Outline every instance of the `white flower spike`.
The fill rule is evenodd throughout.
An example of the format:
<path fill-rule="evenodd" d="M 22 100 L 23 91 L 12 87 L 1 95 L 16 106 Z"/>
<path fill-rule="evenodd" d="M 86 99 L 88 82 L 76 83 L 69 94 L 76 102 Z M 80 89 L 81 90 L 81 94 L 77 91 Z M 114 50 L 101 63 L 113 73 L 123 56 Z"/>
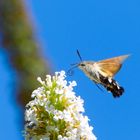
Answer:
<path fill-rule="evenodd" d="M 62 72 L 56 72 L 54 76 L 47 75 L 45 81 L 42 81 L 40 77 L 38 80 L 42 86 L 35 90 L 33 92 L 31 96 L 34 99 L 26 105 L 25 118 L 25 139 L 28 140 L 96 140 L 96 138 L 92 131 L 93 127 L 89 126 L 88 122 L 89 120 L 87 116 L 83 116 L 84 109 L 83 106 L 83 102 L 84 102 L 80 97 L 76 97 L 74 90 L 73 92 L 73 87 L 77 85 L 75 81 L 69 82 L 68 83 L 65 79 L 66 76 L 64 71 L 60 71 Z M 66 84 L 69 83 L 69 85 Z"/>

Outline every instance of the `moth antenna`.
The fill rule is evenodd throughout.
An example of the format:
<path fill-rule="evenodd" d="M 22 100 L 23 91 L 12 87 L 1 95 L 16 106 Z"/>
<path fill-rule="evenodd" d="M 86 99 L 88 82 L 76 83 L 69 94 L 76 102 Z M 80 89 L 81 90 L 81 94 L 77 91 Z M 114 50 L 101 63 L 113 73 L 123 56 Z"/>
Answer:
<path fill-rule="evenodd" d="M 81 61 L 83 61 L 78 49 L 77 48 L 77 53 Z"/>
<path fill-rule="evenodd" d="M 67 72 L 67 74 L 70 76 L 72 76 L 74 72 L 73 69 L 77 67 L 78 67 L 79 63 L 75 63 L 70 65 L 72 66 Z M 81 56 L 77 48 L 77 52 L 78 56 L 79 57 L 81 61 L 83 61 Z"/>

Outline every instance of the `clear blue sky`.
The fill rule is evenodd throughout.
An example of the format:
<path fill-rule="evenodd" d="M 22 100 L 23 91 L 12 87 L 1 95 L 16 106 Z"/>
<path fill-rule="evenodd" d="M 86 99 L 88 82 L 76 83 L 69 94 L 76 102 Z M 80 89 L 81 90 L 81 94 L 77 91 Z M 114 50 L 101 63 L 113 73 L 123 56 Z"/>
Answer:
<path fill-rule="evenodd" d="M 51 1 L 45 0 L 40 1 L 36 0 L 31 0 L 26 2 L 28 8 L 32 15 L 32 21 L 36 30 L 35 33 L 40 42 L 42 47 L 41 50 L 46 59 L 49 58 L 52 63 L 53 71 L 68 70 L 71 64 L 79 61 L 76 52 L 78 48 L 84 60 L 99 60 L 125 54 L 133 54 L 124 64 L 122 68 L 115 78 L 125 89 L 124 95 L 118 99 L 114 99 L 109 93 L 100 91 L 80 70 L 76 69 L 74 74 L 72 77 L 68 77 L 68 80 L 77 80 L 78 85 L 75 90 L 85 101 L 86 114 L 91 120 L 90 124 L 94 127 L 94 132 L 98 139 L 99 140 L 138 140 L 140 136 L 140 82 L 140 77 L 139 73 L 140 69 L 140 0 L 119 0 L 115 1 L 107 0 L 73 0 L 69 1 L 63 0 L 55 0 Z M 17 140 L 21 139 L 20 132 L 18 126 L 18 116 L 17 118 L 18 108 L 15 107 L 14 102 L 11 98 L 12 92 L 10 88 L 9 89 L 13 72 L 6 61 L 7 61 L 2 49 L 0 52 L 0 69 L 1 75 L 0 79 L 1 83 L 0 90 L 1 91 L 0 106 L 1 113 L 0 118 L 0 127 L 1 139 L 7 140 L 12 139 Z"/>

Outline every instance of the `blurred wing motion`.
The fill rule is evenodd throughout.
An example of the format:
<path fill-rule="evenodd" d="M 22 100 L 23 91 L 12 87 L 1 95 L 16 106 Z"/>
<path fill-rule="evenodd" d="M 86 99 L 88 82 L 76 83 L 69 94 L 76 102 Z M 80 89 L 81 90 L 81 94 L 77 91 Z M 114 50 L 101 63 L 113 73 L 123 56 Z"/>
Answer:
<path fill-rule="evenodd" d="M 101 74 L 106 77 L 113 77 L 120 69 L 122 65 L 122 62 L 130 56 L 128 55 L 123 55 L 121 56 L 120 56 L 104 60 L 99 61 L 95 63 L 95 66 L 99 72 Z"/>

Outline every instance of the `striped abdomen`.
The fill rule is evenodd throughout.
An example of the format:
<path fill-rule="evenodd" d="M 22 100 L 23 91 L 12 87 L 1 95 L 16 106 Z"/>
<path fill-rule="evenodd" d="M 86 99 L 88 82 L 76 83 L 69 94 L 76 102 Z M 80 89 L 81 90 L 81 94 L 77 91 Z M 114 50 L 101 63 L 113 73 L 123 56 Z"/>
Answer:
<path fill-rule="evenodd" d="M 104 77 L 100 75 L 100 79 L 101 83 L 107 90 L 108 91 L 110 91 L 112 93 L 113 97 L 119 97 L 123 94 L 124 90 L 123 87 L 120 86 L 114 79 L 106 77 Z"/>

